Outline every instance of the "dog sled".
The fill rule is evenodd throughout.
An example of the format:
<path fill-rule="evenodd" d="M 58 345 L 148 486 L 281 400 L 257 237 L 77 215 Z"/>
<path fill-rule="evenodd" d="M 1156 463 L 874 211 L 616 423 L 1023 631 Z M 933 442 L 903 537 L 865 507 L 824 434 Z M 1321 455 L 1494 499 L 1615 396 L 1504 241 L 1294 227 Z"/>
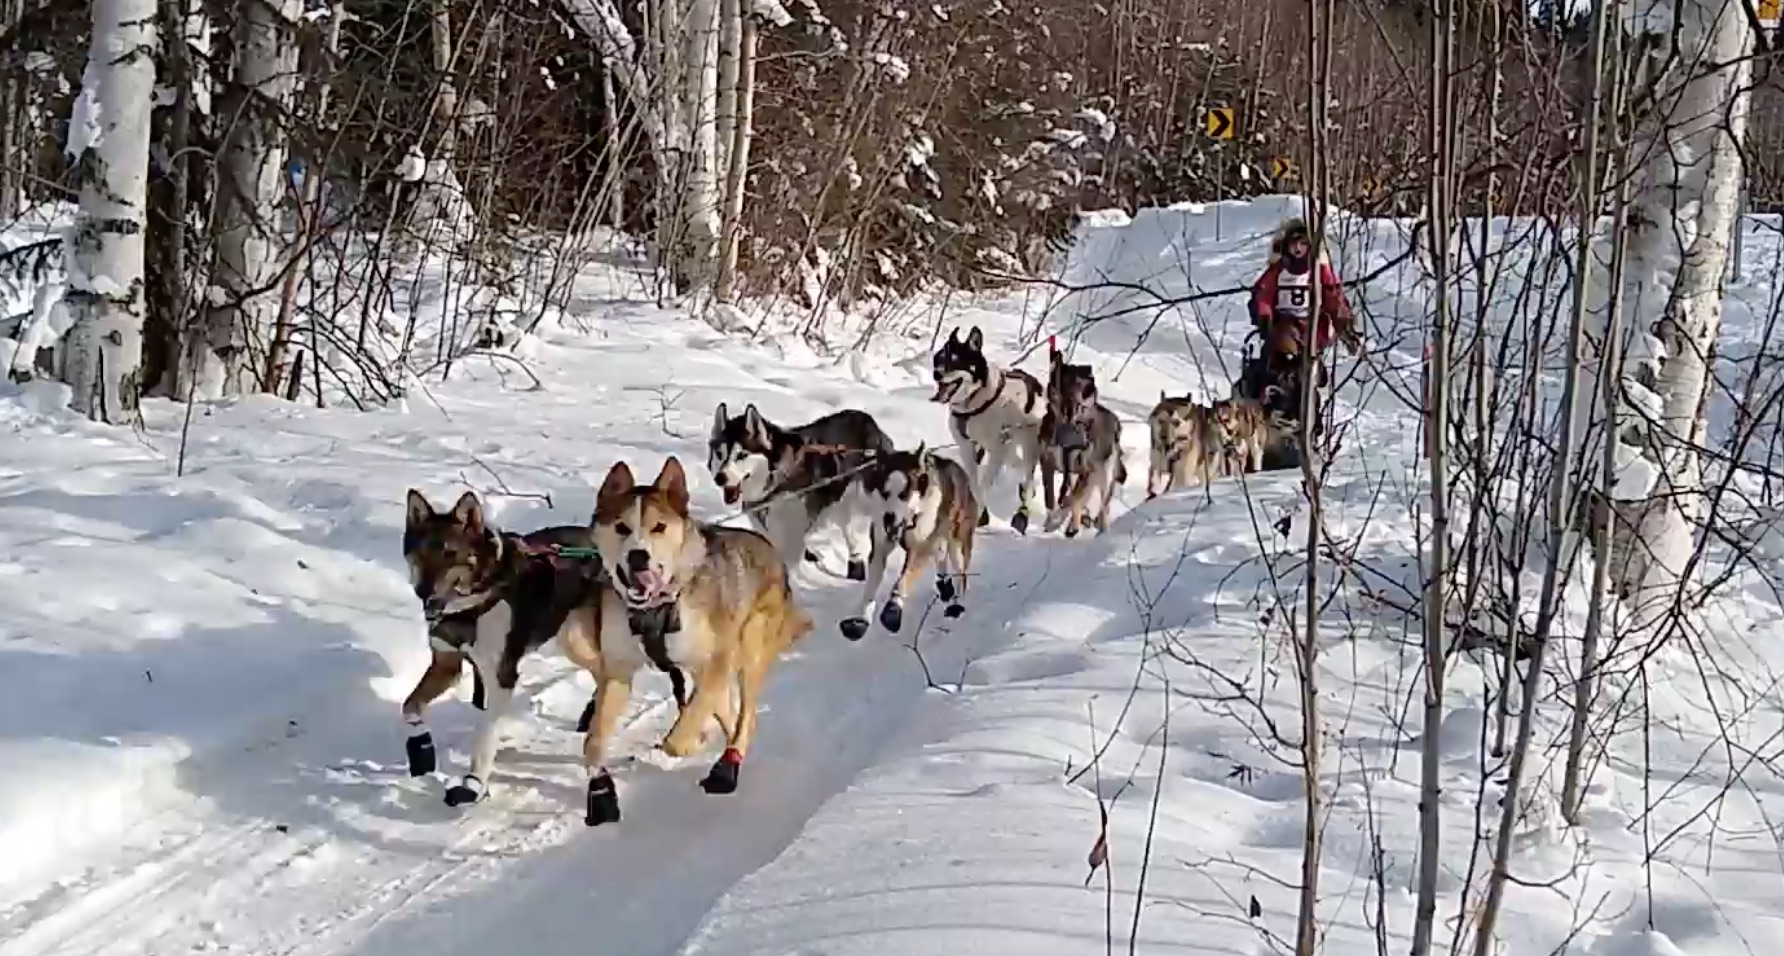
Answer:
<path fill-rule="evenodd" d="M 1292 217 L 1281 224 L 1271 242 L 1268 265 L 1252 287 L 1248 307 L 1253 327 L 1242 345 L 1241 375 L 1233 390 L 1236 397 L 1254 399 L 1285 422 L 1300 423 L 1306 381 L 1302 351 L 1309 341 L 1308 328 L 1317 304 L 1316 334 L 1312 336 L 1316 359 L 1312 366 L 1313 408 L 1323 405 L 1317 391 L 1326 384 L 1326 375 L 1316 356 L 1336 338 L 1351 352 L 1357 351 L 1358 339 L 1352 314 L 1338 278 L 1323 247 L 1316 249 L 1304 220 Z M 1265 450 L 1263 470 L 1268 471 L 1300 467 L 1299 437 L 1278 440 Z M 1324 429 L 1316 414 L 1310 432 L 1316 438 Z"/>

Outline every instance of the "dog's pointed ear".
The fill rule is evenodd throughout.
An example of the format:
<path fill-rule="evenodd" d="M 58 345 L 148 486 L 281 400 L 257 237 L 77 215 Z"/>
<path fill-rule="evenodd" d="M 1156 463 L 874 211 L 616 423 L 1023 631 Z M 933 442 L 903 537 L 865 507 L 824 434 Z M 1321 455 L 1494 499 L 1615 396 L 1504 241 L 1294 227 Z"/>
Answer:
<path fill-rule="evenodd" d="M 664 494 L 668 499 L 673 510 L 680 516 L 688 513 L 689 495 L 685 470 L 676 456 L 671 455 L 665 462 L 661 470 L 653 483 L 653 487 Z"/>
<path fill-rule="evenodd" d="M 459 498 L 452 509 L 451 516 L 454 521 L 472 533 L 481 533 L 484 529 L 484 513 L 482 505 L 474 492 L 466 491 Z"/>
<path fill-rule="evenodd" d="M 984 338 L 982 331 L 978 326 L 974 326 L 969 333 L 966 342 L 967 346 L 975 351 L 982 351 Z"/>
<path fill-rule="evenodd" d="M 1162 403 L 1166 401 L 1168 397 L 1165 389 L 1161 388 L 1159 402 Z"/>
<path fill-rule="evenodd" d="M 929 453 L 927 447 L 926 442 L 920 442 L 914 453 L 920 465 L 927 465 Z"/>
<path fill-rule="evenodd" d="M 727 406 L 725 402 L 720 402 L 715 410 L 710 439 L 715 440 L 720 438 L 728 421 Z"/>
<path fill-rule="evenodd" d="M 408 489 L 406 497 L 406 529 L 413 530 L 437 514 L 422 493 L 414 489 Z"/>
<path fill-rule="evenodd" d="M 958 325 L 951 328 L 948 340 L 949 344 L 959 344 L 959 333 L 960 331 Z"/>
<path fill-rule="evenodd" d="M 635 488 L 636 484 L 633 474 L 625 461 L 617 462 L 612 466 L 596 494 L 596 515 L 608 513 L 626 496 Z"/>
<path fill-rule="evenodd" d="M 763 445 L 769 441 L 767 423 L 755 405 L 751 402 L 746 408 L 744 415 L 744 426 L 746 433 L 760 440 Z"/>

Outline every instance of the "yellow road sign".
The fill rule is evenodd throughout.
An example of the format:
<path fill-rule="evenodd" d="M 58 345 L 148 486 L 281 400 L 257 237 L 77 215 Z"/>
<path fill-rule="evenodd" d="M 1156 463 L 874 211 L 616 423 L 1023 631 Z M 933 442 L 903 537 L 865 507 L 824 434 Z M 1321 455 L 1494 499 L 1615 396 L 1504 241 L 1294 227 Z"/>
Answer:
<path fill-rule="evenodd" d="M 1236 133 L 1234 109 L 1226 107 L 1216 107 L 1208 110 L 1204 117 L 1204 128 L 1207 135 L 1212 138 L 1223 140 L 1232 140 Z"/>
<path fill-rule="evenodd" d="M 1784 0 L 1758 0 L 1757 7 L 1758 18 L 1763 21 L 1778 21 L 1784 10 Z"/>
<path fill-rule="evenodd" d="M 1271 162 L 1272 177 L 1279 180 L 1293 177 L 1295 173 L 1293 161 L 1286 157 L 1274 157 Z"/>
<path fill-rule="evenodd" d="M 1372 174 L 1364 176 L 1363 183 L 1363 188 L 1366 195 L 1370 196 L 1374 196 L 1382 192 L 1383 185 L 1380 179 Z"/>

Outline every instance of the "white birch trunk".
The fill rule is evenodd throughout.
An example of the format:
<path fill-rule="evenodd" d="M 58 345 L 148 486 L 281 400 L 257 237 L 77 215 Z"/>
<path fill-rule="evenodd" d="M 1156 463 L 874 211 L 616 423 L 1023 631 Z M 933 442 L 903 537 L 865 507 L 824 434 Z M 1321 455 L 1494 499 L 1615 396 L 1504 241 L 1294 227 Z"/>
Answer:
<path fill-rule="evenodd" d="M 721 81 L 720 0 L 647 0 L 641 6 L 642 27 L 636 39 L 628 32 L 613 0 L 566 0 L 566 6 L 579 26 L 594 39 L 618 87 L 638 113 L 655 160 L 657 220 L 655 242 L 658 267 L 669 274 L 683 292 L 710 285 L 715 280 L 728 198 L 720 187 L 736 164 L 732 155 L 740 138 L 735 127 L 721 131 L 721 116 L 735 117 L 739 109 L 720 109 L 721 94 L 731 104 L 730 63 L 725 64 Z M 778 23 L 789 19 L 778 3 L 765 7 Z M 751 1 L 751 9 L 763 14 L 764 4 Z M 734 57 L 741 73 L 743 56 Z"/>
<path fill-rule="evenodd" d="M 715 169 L 728 178 L 729 156 L 735 142 L 743 15 L 741 0 L 719 0 L 717 14 L 718 46 L 716 108 L 715 120 L 716 128 Z"/>
<path fill-rule="evenodd" d="M 684 55 L 686 124 L 688 131 L 688 178 L 683 193 L 684 243 L 674 267 L 680 278 L 677 291 L 687 292 L 712 283 L 719 235 L 720 204 L 716 103 L 718 83 L 719 18 L 717 0 L 691 0 L 681 34 L 687 46 Z"/>
<path fill-rule="evenodd" d="M 414 197 L 405 215 L 406 234 L 399 244 L 401 257 L 410 258 L 419 251 L 443 243 L 454 249 L 475 239 L 474 214 L 462 183 L 457 178 L 454 163 L 459 137 L 465 124 L 453 76 L 456 66 L 449 0 L 434 0 L 431 28 L 432 65 L 441 79 L 432 106 L 432 128 L 439 132 L 431 155 L 426 158 Z"/>
<path fill-rule="evenodd" d="M 155 79 L 157 0 L 93 0 L 91 42 L 80 93 L 70 124 L 68 150 L 80 180 L 79 213 L 69 259 L 67 303 L 74 319 L 65 341 L 67 354 L 62 370 L 72 390 L 71 408 L 101 422 L 134 425 L 140 422 L 139 401 L 143 322 L 146 310 L 143 279 L 151 114 Z"/>
<path fill-rule="evenodd" d="M 225 144 L 219 170 L 221 220 L 217 233 L 217 261 L 212 283 L 204 340 L 186 359 L 195 373 L 191 381 L 195 398 L 212 398 L 243 393 L 257 388 L 257 352 L 264 352 L 279 309 L 279 291 L 274 284 L 280 265 L 279 204 L 285 192 L 283 178 L 286 155 L 280 114 L 290 107 L 296 71 L 296 46 L 289 33 L 302 8 L 300 0 L 262 0 L 244 5 L 235 32 L 235 71 L 245 99 Z"/>
<path fill-rule="evenodd" d="M 752 15 L 745 13 L 739 19 L 738 76 L 732 127 L 733 140 L 728 151 L 722 226 L 722 242 L 714 297 L 721 303 L 733 302 L 749 159 L 753 127 L 753 99 L 757 42 L 757 29 Z"/>
<path fill-rule="evenodd" d="M 1666 612 L 1684 581 L 1704 508 L 1701 448 L 1705 430 L 1702 409 L 1710 374 L 1710 352 L 1719 335 L 1728 256 L 1737 222 L 1742 181 L 1741 151 L 1749 105 L 1751 33 L 1741 4 L 1735 0 L 1641 0 L 1625 23 L 1632 62 L 1645 58 L 1657 106 L 1630 143 L 1632 162 L 1640 163 L 1635 180 L 1624 296 L 1629 331 L 1619 340 L 1621 402 L 1607 411 L 1593 386 L 1577 396 L 1601 439 L 1607 417 L 1629 461 L 1615 489 L 1607 489 L 1616 518 L 1609 557 L 1618 593 L 1631 604 L 1638 625 Z M 1596 296 L 1593 354 L 1587 356 L 1587 378 L 1592 378 L 1603 343 L 1604 296 Z M 1599 264 L 1608 265 L 1608 243 Z"/>

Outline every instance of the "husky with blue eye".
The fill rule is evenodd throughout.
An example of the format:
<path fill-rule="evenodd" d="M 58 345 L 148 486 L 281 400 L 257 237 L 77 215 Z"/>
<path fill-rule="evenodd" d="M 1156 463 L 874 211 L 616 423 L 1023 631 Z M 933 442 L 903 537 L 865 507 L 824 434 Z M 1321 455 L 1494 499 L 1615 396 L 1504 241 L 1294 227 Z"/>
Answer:
<path fill-rule="evenodd" d="M 954 618 L 965 612 L 961 603 L 970 569 L 974 536 L 982 510 L 965 468 L 953 459 L 933 454 L 921 446 L 915 451 L 897 451 L 877 456 L 863 467 L 848 490 L 874 518 L 872 546 L 859 614 L 841 621 L 841 631 L 848 640 L 860 640 L 868 629 L 893 547 L 905 550 L 904 566 L 877 618 L 884 628 L 896 634 L 902 627 L 904 606 L 923 574 L 935 568 L 937 595 L 945 604 L 944 616 Z"/>

